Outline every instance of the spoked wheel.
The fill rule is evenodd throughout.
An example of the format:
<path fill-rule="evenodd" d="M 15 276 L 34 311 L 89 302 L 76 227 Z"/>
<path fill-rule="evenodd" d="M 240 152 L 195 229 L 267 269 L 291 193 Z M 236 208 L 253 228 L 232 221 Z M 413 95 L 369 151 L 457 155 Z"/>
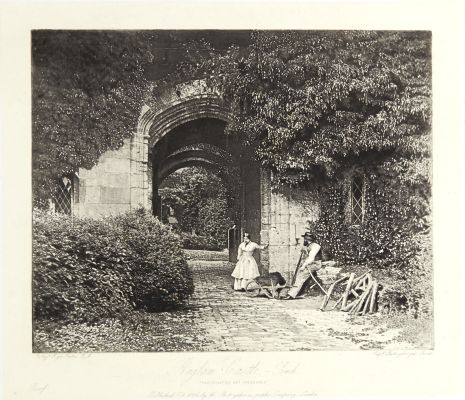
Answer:
<path fill-rule="evenodd" d="M 250 297 L 257 297 L 260 293 L 262 288 L 261 287 L 257 282 L 252 280 L 246 286 L 245 291 L 247 296 Z"/>

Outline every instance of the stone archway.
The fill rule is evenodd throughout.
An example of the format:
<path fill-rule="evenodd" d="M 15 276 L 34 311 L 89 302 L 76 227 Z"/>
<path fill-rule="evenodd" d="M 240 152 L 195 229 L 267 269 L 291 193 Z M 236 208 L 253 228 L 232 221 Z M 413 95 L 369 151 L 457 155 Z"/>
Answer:
<path fill-rule="evenodd" d="M 157 195 L 160 182 L 167 174 L 186 165 L 200 163 L 214 168 L 223 164 L 232 163 L 240 167 L 241 193 L 240 199 L 241 219 L 236 223 L 243 230 L 249 231 L 257 242 L 261 241 L 261 197 L 260 185 L 261 181 L 259 164 L 253 161 L 248 152 L 241 145 L 224 134 L 224 129 L 232 117 L 230 105 L 225 102 L 218 91 L 208 87 L 204 81 L 194 81 L 179 85 L 158 95 L 149 106 L 145 106 L 140 116 L 137 131 L 131 141 L 131 208 L 140 205 L 148 208 L 151 206 L 154 214 L 161 216 L 161 198 Z M 150 204 L 149 195 L 153 196 Z"/>
<path fill-rule="evenodd" d="M 208 87 L 204 81 L 198 80 L 176 86 L 160 94 L 155 96 L 151 105 L 143 107 L 138 123 L 137 129 L 131 140 L 130 153 L 130 168 L 131 172 L 130 179 L 131 207 L 141 206 L 149 207 L 149 197 L 148 166 L 149 148 L 152 148 L 171 131 L 175 128 L 187 122 L 201 118 L 214 118 L 227 123 L 231 117 L 230 107 L 223 100 L 218 92 Z"/>
<path fill-rule="evenodd" d="M 210 169 L 220 175 L 222 175 L 226 173 L 225 169 L 232 169 L 234 161 L 230 154 L 220 148 L 210 145 L 200 143 L 196 145 L 185 146 L 173 152 L 164 160 L 162 169 L 158 171 L 158 179 L 160 183 L 169 175 L 179 169 L 191 166 L 201 166 L 207 169 Z"/>
<path fill-rule="evenodd" d="M 141 206 L 153 210 L 149 201 L 150 181 L 158 183 L 153 177 L 161 178 L 169 170 L 179 167 L 185 162 L 199 162 L 214 166 L 221 165 L 219 155 L 200 147 L 200 143 L 216 146 L 220 151 L 227 151 L 232 157 L 232 163 L 241 167 L 240 179 L 242 183 L 241 220 L 238 225 L 252 233 L 254 241 L 271 244 L 262 254 L 261 263 L 271 271 L 280 271 L 289 279 L 300 254 L 297 245 L 306 220 L 316 220 L 318 216 L 318 192 L 310 187 L 290 190 L 285 187 L 271 191 L 270 173 L 260 169 L 244 148 L 224 134 L 224 129 L 231 119 L 231 109 L 218 92 L 209 88 L 203 81 L 193 81 L 172 88 L 163 93 L 156 93 L 152 102 L 143 107 L 136 131 L 130 139 L 126 140 L 121 148 L 108 151 L 100 157 L 98 164 L 89 170 L 80 167 L 73 207 L 74 215 L 97 218 L 107 215 L 116 215 Z M 157 164 L 158 169 L 152 168 Z"/>

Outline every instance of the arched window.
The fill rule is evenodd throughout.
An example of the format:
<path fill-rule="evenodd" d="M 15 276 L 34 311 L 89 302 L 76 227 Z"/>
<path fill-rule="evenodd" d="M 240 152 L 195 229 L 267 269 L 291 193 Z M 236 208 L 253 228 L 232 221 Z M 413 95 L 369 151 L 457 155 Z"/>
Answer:
<path fill-rule="evenodd" d="M 365 179 L 363 174 L 359 173 L 355 173 L 352 177 L 350 185 L 350 221 L 351 225 L 360 225 L 363 223 L 365 211 L 365 198 L 366 184 Z"/>

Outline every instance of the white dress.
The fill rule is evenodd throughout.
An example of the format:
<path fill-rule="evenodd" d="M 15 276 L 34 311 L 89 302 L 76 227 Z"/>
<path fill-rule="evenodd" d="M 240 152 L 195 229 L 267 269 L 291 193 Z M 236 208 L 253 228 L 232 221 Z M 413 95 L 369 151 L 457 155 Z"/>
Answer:
<path fill-rule="evenodd" d="M 253 256 L 253 252 L 257 249 L 262 249 L 263 247 L 254 242 L 250 242 L 246 245 L 243 241 L 239 246 L 238 253 L 238 261 L 235 268 L 232 273 L 231 276 L 235 278 L 234 283 L 234 290 L 238 290 L 245 289 L 248 283 L 252 280 L 260 276 L 257 264 Z"/>

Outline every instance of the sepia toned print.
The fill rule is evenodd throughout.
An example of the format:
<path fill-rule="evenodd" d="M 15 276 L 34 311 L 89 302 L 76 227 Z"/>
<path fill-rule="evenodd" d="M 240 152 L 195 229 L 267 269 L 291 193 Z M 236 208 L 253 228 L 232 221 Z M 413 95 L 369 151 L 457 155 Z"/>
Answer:
<path fill-rule="evenodd" d="M 422 31 L 208 31 L 159 30 L 155 31 L 70 31 L 34 30 L 32 34 L 32 160 L 33 222 L 32 304 L 33 352 L 262 351 L 318 350 L 433 349 L 433 304 L 431 222 L 431 32 Z"/>

